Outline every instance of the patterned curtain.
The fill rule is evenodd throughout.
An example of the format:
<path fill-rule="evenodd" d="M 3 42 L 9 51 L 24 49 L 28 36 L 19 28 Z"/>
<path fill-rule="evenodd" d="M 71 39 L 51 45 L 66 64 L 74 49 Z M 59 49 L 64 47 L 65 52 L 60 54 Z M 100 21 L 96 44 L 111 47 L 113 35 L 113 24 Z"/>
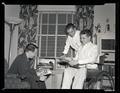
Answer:
<path fill-rule="evenodd" d="M 23 52 L 23 50 L 27 44 L 31 42 L 36 43 L 36 39 L 37 29 L 37 16 L 38 10 L 37 9 L 37 5 L 20 5 L 20 12 L 19 17 L 24 20 L 19 27 L 18 38 L 18 53 Z"/>
<path fill-rule="evenodd" d="M 77 27 L 80 31 L 86 29 L 90 29 L 93 33 L 93 26 L 94 12 L 94 5 L 76 5 L 76 13 L 75 17 L 76 23 L 75 23 Z"/>

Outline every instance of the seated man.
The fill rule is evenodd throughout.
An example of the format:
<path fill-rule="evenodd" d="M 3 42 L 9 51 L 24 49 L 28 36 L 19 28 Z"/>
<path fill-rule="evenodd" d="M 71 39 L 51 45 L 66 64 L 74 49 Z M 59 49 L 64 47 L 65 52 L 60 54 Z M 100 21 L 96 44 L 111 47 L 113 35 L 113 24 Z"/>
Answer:
<path fill-rule="evenodd" d="M 31 63 L 30 65 L 31 61 L 30 59 L 34 57 L 37 52 L 37 48 L 39 48 L 34 44 L 31 43 L 27 45 L 25 49 L 23 54 L 17 56 L 13 63 L 8 71 L 8 73 L 14 74 L 18 74 L 21 78 L 23 81 L 27 81 L 30 85 L 32 90 L 33 89 L 44 89 L 46 88 L 45 83 L 44 81 L 40 81 L 40 77 L 38 77 L 34 68 L 31 68 Z"/>
<path fill-rule="evenodd" d="M 74 76 L 73 86 L 72 84 L 72 89 L 81 89 L 83 88 L 84 80 L 86 79 L 87 69 L 87 68 L 92 69 L 96 69 L 97 67 L 97 65 L 93 63 L 97 62 L 96 61 L 98 56 L 97 46 L 92 43 L 91 41 L 92 33 L 91 34 L 90 30 L 83 30 L 82 32 L 81 30 L 80 36 L 81 46 L 80 46 L 78 51 L 75 57 L 76 58 L 70 59 L 72 60 L 68 63 L 72 66 L 70 66 L 69 67 L 65 69 L 64 74 L 63 80 L 62 89 L 70 89 L 70 88 L 72 81 L 72 80 Z M 75 65 L 76 65 L 77 64 L 79 65 L 78 68 L 71 67 Z"/>

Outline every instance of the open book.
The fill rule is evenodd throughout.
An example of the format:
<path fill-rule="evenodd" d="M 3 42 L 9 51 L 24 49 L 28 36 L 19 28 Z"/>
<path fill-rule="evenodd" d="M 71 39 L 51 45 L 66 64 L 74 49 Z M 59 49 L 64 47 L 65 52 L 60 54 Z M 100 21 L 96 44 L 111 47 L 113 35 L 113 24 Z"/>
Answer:
<path fill-rule="evenodd" d="M 73 59 L 69 57 L 61 57 L 59 58 L 58 59 L 58 64 L 63 65 L 69 65 L 69 62 Z"/>
<path fill-rule="evenodd" d="M 72 66 L 68 63 L 71 62 L 73 59 L 70 57 L 62 57 L 58 58 L 58 61 L 59 59 L 58 64 L 66 66 L 69 66 L 75 68 L 79 68 L 79 64 L 77 64 Z"/>
<path fill-rule="evenodd" d="M 37 76 L 47 76 L 52 74 L 52 71 L 50 69 L 46 69 L 40 68 L 37 70 Z"/>

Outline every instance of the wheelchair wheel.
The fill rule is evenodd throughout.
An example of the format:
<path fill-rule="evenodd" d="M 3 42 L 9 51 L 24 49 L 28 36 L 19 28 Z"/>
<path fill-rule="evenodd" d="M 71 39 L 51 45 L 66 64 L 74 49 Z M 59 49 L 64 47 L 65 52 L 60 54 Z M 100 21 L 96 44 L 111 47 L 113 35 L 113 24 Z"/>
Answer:
<path fill-rule="evenodd" d="M 98 74 L 96 77 L 96 78 L 90 80 L 88 85 L 88 89 L 99 89 L 107 91 L 114 91 L 114 81 L 112 77 L 109 73 L 105 71 L 102 71 L 99 73 Z"/>

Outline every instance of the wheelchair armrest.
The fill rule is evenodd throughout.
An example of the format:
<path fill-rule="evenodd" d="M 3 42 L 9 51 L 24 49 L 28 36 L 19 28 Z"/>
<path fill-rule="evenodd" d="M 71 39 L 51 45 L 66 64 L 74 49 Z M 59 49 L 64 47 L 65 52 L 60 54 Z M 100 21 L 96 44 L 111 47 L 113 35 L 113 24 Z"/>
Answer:
<path fill-rule="evenodd" d="M 101 71 L 104 64 L 98 63 L 94 63 L 98 65 L 98 70 L 100 70 Z"/>
<path fill-rule="evenodd" d="M 104 64 L 104 62 L 107 57 L 107 55 L 110 55 L 107 53 L 105 53 L 99 57 L 100 62 L 98 63 L 100 64 Z"/>
<path fill-rule="evenodd" d="M 106 53 L 105 53 L 99 57 L 99 63 L 94 63 L 98 65 L 98 69 L 101 70 L 102 70 L 102 68 L 104 64 L 105 58 L 108 58 L 105 56 L 110 54 Z"/>

